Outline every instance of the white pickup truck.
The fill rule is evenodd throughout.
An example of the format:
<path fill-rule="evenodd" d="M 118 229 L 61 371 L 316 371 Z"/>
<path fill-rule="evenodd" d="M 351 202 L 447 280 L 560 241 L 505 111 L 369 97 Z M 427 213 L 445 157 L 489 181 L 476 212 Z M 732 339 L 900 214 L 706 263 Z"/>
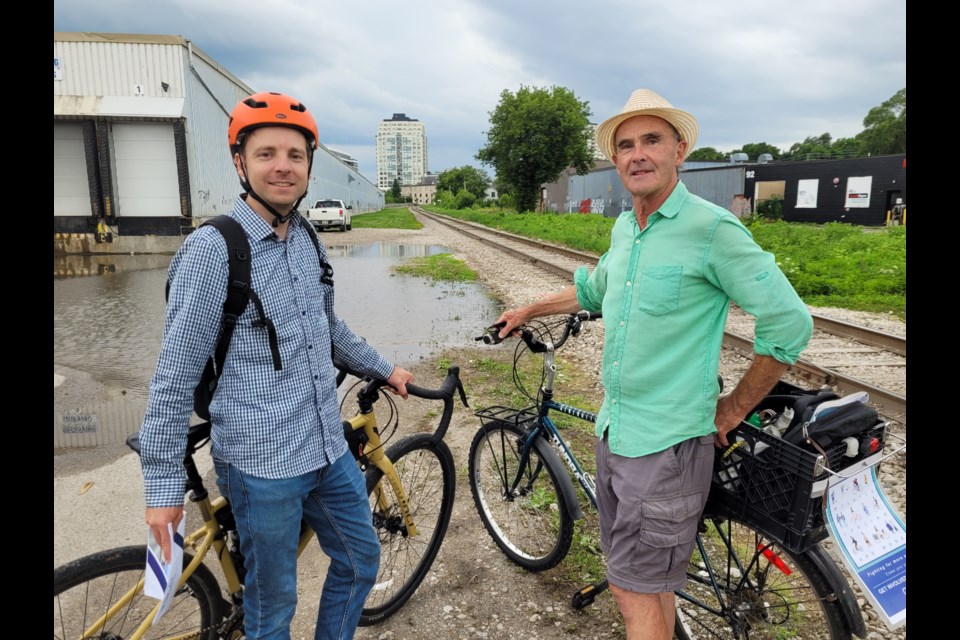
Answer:
<path fill-rule="evenodd" d="M 319 231 L 332 227 L 338 228 L 342 232 L 352 229 L 352 207 L 345 205 L 342 200 L 336 199 L 317 200 L 314 207 L 307 210 L 306 215 L 308 221 Z"/>

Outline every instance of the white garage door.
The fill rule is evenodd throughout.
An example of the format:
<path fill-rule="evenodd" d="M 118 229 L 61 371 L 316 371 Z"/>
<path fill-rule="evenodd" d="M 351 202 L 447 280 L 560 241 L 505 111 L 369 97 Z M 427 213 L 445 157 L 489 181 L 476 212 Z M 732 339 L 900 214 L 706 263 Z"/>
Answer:
<path fill-rule="evenodd" d="M 82 124 L 73 122 L 54 122 L 54 205 L 53 210 L 55 216 L 92 216 L 91 202 L 85 162 L 82 129 Z"/>
<path fill-rule="evenodd" d="M 172 124 L 160 123 L 145 123 L 127 124 L 113 123 L 112 128 L 114 164 L 116 175 L 116 195 L 117 215 L 123 217 L 180 216 L 179 190 L 173 129 Z"/>

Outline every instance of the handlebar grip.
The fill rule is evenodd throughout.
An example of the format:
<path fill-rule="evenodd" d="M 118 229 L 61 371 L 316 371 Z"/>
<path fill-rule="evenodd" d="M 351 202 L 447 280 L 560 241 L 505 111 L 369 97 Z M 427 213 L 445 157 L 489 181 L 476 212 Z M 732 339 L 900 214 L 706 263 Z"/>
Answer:
<path fill-rule="evenodd" d="M 499 344 L 504 339 L 499 336 L 500 331 L 506 324 L 505 320 L 489 326 L 485 331 L 487 332 L 484 335 L 476 337 L 474 341 L 481 341 L 485 344 Z"/>

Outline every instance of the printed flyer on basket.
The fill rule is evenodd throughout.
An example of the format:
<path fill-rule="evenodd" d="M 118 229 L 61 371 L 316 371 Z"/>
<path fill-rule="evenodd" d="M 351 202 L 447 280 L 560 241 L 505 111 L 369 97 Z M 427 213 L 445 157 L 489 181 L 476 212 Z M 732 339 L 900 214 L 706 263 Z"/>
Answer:
<path fill-rule="evenodd" d="M 903 626 L 906 620 L 906 526 L 891 505 L 877 479 L 874 466 L 865 465 L 857 469 L 849 468 L 842 471 L 843 476 L 834 476 L 829 480 L 825 501 L 825 519 L 846 564 L 880 617 L 891 630 Z"/>

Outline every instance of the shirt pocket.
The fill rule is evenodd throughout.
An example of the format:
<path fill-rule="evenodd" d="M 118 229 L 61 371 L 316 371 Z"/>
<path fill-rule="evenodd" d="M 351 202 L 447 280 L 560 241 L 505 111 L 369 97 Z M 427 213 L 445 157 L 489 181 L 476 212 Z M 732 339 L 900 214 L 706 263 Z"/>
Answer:
<path fill-rule="evenodd" d="M 678 309 L 682 271 L 682 266 L 646 266 L 643 271 L 640 278 L 638 295 L 639 299 L 638 309 L 645 313 L 657 316 L 669 313 Z"/>

